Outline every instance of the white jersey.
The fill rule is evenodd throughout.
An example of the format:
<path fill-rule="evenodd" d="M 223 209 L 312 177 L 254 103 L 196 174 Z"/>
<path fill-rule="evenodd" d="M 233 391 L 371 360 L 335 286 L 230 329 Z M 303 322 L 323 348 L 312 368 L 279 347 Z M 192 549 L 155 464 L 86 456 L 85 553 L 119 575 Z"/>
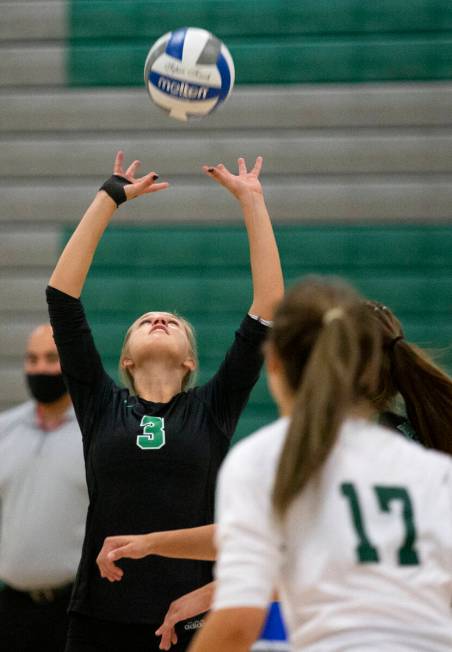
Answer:
<path fill-rule="evenodd" d="M 219 559 L 216 568 L 218 586 L 213 609 L 240 607 L 267 607 L 274 588 L 278 589 L 294 652 L 365 652 L 452 652 L 452 460 L 447 456 L 427 450 L 391 431 L 363 420 L 348 420 L 340 431 L 337 442 L 316 483 L 312 483 L 295 499 L 282 523 L 276 521 L 270 504 L 277 465 L 288 425 L 288 419 L 280 419 L 237 445 L 227 457 L 220 473 L 217 501 Z"/>

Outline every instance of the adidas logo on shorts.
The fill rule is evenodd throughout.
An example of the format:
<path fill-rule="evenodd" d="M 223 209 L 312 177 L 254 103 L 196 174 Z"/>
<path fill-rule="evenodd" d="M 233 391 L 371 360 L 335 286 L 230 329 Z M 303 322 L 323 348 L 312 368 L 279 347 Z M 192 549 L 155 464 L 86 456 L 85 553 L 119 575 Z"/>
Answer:
<path fill-rule="evenodd" d="M 203 625 L 203 619 L 196 619 L 186 623 L 184 626 L 184 630 L 189 631 L 187 630 L 192 630 L 201 628 Z"/>

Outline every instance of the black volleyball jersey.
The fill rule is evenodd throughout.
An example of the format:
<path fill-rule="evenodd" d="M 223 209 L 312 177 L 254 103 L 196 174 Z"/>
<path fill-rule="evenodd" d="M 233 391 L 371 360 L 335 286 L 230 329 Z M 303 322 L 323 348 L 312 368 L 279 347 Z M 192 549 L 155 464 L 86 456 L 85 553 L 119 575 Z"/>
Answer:
<path fill-rule="evenodd" d="M 90 501 L 83 550 L 69 610 L 104 619 L 124 622 L 160 624 L 172 601 L 212 580 L 212 563 L 152 556 L 141 560 L 122 560 L 118 562 L 125 571 L 122 581 L 112 583 L 100 577 L 96 559 L 106 536 L 195 527 L 211 523 L 214 519 L 214 496 L 217 473 L 241 413 L 260 372 L 263 360 L 261 348 L 268 328 L 246 315 L 224 360 L 215 376 L 204 385 L 178 394 L 168 403 L 153 403 L 131 395 L 128 390 L 118 387 L 104 370 L 79 300 L 49 286 L 47 293 L 50 317 L 65 379 L 73 401 L 83 440 L 87 482 Z"/>

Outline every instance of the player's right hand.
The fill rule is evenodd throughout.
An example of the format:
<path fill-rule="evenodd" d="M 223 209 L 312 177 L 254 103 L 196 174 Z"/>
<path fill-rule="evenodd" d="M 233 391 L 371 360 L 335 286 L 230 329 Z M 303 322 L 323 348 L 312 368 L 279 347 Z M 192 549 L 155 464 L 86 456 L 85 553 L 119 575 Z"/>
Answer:
<path fill-rule="evenodd" d="M 124 154 L 121 150 L 117 152 L 113 170 L 113 174 L 124 177 L 131 183 L 124 186 L 124 191 L 128 200 L 133 199 L 141 195 L 166 189 L 170 185 L 166 182 L 160 183 L 156 183 L 158 176 L 154 171 L 150 172 L 144 176 L 139 178 L 135 176 L 141 162 L 135 159 L 125 171 L 123 167 Z"/>
<path fill-rule="evenodd" d="M 106 538 L 96 561 L 100 571 L 101 577 L 105 578 L 112 582 L 121 580 L 125 572 L 114 563 L 121 558 L 139 559 L 151 554 L 148 535 L 120 535 Z"/>

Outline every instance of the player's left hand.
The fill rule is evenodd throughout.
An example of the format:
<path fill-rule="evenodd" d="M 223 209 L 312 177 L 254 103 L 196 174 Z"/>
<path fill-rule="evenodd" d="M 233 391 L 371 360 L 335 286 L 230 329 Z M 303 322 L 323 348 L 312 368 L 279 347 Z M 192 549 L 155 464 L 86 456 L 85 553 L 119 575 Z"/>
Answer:
<path fill-rule="evenodd" d="M 241 200 L 251 193 L 263 194 L 262 187 L 259 178 L 263 163 L 263 157 L 258 156 L 253 167 L 249 172 L 247 169 L 246 163 L 244 158 L 238 158 L 238 176 L 231 173 L 222 163 L 212 167 L 204 165 L 203 168 L 204 172 L 230 191 L 237 199 Z"/>
<path fill-rule="evenodd" d="M 192 592 L 185 595 L 171 603 L 160 628 L 156 630 L 155 634 L 161 637 L 159 648 L 163 650 L 169 650 L 172 645 L 177 643 L 178 639 L 175 629 L 175 625 L 182 621 L 199 615 L 204 613 L 210 609 L 212 601 L 214 589 L 214 581 Z"/>

